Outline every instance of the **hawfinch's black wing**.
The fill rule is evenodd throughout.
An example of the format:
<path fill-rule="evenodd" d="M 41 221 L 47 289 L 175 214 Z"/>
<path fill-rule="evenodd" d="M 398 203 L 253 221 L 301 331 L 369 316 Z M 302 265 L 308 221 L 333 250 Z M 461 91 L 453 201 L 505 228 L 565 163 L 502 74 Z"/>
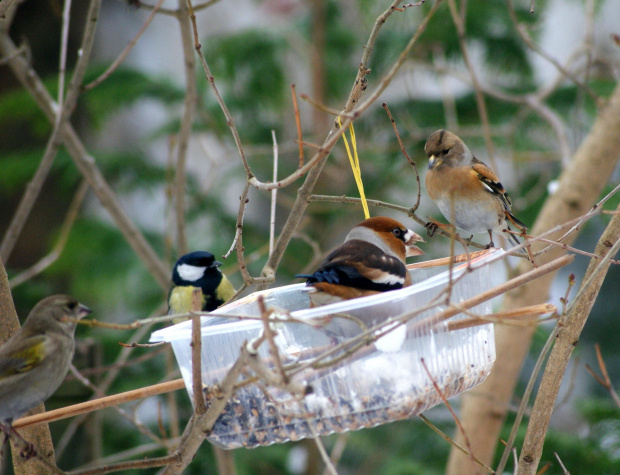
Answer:
<path fill-rule="evenodd" d="M 350 240 L 332 252 L 313 274 L 300 276 L 307 278 L 307 286 L 321 282 L 376 291 L 386 291 L 400 289 L 404 285 L 407 271 L 406 267 L 398 258 L 386 254 L 374 245 L 362 240 Z"/>

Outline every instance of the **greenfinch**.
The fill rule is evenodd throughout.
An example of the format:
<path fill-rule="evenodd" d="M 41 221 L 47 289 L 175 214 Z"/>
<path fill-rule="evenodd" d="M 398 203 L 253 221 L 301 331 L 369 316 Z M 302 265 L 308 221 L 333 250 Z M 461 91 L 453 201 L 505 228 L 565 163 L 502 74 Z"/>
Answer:
<path fill-rule="evenodd" d="M 170 292 L 168 300 L 169 308 L 169 314 L 189 313 L 192 309 L 192 293 L 194 288 L 200 288 L 202 292 L 202 311 L 213 311 L 235 295 L 236 291 L 230 281 L 218 268 L 222 263 L 215 260 L 213 254 L 205 251 L 196 251 L 184 255 L 178 259 L 173 269 L 172 275 L 173 287 Z"/>
<path fill-rule="evenodd" d="M 90 309 L 69 296 L 63 295 L 53 295 L 42 300 L 32 309 L 22 328 L 0 347 L 0 428 L 6 432 L 13 431 L 12 424 L 14 419 L 24 414 L 50 397 L 62 383 L 70 367 L 75 349 L 74 333 L 76 325 L 75 319 L 79 319 L 91 313 Z"/>

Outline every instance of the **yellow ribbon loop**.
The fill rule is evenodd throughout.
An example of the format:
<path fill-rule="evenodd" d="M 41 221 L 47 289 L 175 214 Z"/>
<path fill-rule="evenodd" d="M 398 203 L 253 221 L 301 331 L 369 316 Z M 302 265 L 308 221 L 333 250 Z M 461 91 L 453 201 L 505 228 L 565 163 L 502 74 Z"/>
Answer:
<path fill-rule="evenodd" d="M 342 136 L 353 173 L 359 192 L 364 212 L 365 218 L 367 220 L 370 216 L 367 201 L 365 196 L 363 184 L 361 176 L 361 172 L 354 129 L 352 122 L 349 126 L 349 130 L 353 151 L 352 155 L 345 132 Z M 339 116 L 337 119 L 339 127 L 341 127 L 341 121 Z"/>

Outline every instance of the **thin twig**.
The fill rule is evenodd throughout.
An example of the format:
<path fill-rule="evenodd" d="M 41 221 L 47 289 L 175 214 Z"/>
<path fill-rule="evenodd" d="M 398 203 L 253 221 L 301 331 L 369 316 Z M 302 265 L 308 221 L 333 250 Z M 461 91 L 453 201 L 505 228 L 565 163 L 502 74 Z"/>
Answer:
<path fill-rule="evenodd" d="M 178 0 L 179 10 L 178 21 L 182 41 L 185 77 L 185 94 L 183 106 L 183 113 L 178 135 L 175 173 L 174 198 L 176 242 L 179 255 L 187 254 L 188 250 L 185 210 L 185 197 L 187 185 L 186 166 L 189 140 L 191 134 L 198 94 L 195 76 L 196 72 L 195 59 L 193 48 L 192 31 L 190 27 L 190 17 L 195 23 L 195 17 L 191 2 L 187 0 Z"/>
<path fill-rule="evenodd" d="M 525 25 L 519 21 L 513 6 L 512 4 L 512 0 L 508 0 L 506 2 L 509 14 L 516 31 L 519 35 L 526 46 L 549 62 L 563 75 L 568 78 L 577 86 L 591 97 L 600 108 L 604 105 L 603 101 L 586 85 L 575 76 L 554 58 L 535 43 L 529 35 Z"/>
<path fill-rule="evenodd" d="M 454 411 L 451 405 L 441 390 L 441 389 L 433 377 L 423 357 L 419 359 L 424 369 L 436 392 L 450 413 L 464 439 L 467 450 L 470 456 L 470 459 L 475 466 L 476 462 L 468 435 L 466 434 L 464 429 L 458 417 Z"/>
<path fill-rule="evenodd" d="M 495 473 L 493 469 L 486 465 L 479 459 L 475 455 L 470 453 L 467 449 L 463 447 L 442 431 L 436 426 L 423 414 L 418 414 L 417 418 L 418 417 L 429 426 L 432 430 L 458 450 L 465 454 L 473 458 L 476 463 L 490 473 L 493 474 Z"/>
<path fill-rule="evenodd" d="M 61 39 L 60 46 L 59 71 L 58 90 L 58 97 L 57 104 L 63 104 L 64 100 L 65 77 L 66 69 L 66 58 L 67 54 L 68 38 L 70 19 L 70 15 L 72 0 L 64 0 L 62 19 Z M 56 119 L 60 120 L 61 116 L 60 110 Z"/>
<path fill-rule="evenodd" d="M 86 469 L 70 472 L 71 475 L 99 475 L 121 471 L 128 471 L 138 469 L 143 469 L 163 466 L 172 463 L 178 459 L 177 455 L 173 454 L 161 457 L 153 458 L 147 458 L 136 460 L 119 462 L 88 469 Z"/>
<path fill-rule="evenodd" d="M 554 456 L 555 456 L 562 470 L 562 474 L 565 475 L 570 475 L 570 473 L 566 468 L 559 456 L 557 452 L 554 452 Z"/>
<path fill-rule="evenodd" d="M 295 119 L 298 137 L 299 151 L 299 168 L 303 167 L 304 163 L 304 157 L 303 140 L 299 109 L 297 99 L 296 93 L 295 84 L 291 84 L 291 90 L 294 112 Z M 273 182 L 277 181 L 275 175 Z"/>
<path fill-rule="evenodd" d="M 506 324 L 514 324 L 525 321 L 528 324 L 539 324 L 538 316 L 556 312 L 557 309 L 555 305 L 547 303 L 523 307 L 518 309 L 502 312 L 498 312 L 478 317 L 471 317 L 466 319 L 448 322 L 447 327 L 448 331 L 453 331 L 474 326 L 484 325 L 489 323 Z"/>
<path fill-rule="evenodd" d="M 277 188 L 274 188 L 271 192 L 270 226 L 269 241 L 269 255 L 273 250 L 275 239 L 275 226 L 276 210 Z M 273 181 L 276 182 L 277 180 L 278 168 L 278 144 L 276 138 L 275 130 L 272 130 L 273 154 Z M 300 142 L 300 149 L 303 150 L 303 147 Z M 301 159 L 303 162 L 303 157 Z"/>
<path fill-rule="evenodd" d="M 26 282 L 42 272 L 55 262 L 61 256 L 67 242 L 74 223 L 78 216 L 82 202 L 89 187 L 87 182 L 83 180 L 77 190 L 70 205 L 60 230 L 58 238 L 51 252 L 29 268 L 19 273 L 9 281 L 11 288 L 12 289 L 25 282 Z"/>
<path fill-rule="evenodd" d="M 99 85 L 109 77 L 121 64 L 136 44 L 139 39 L 146 30 L 154 18 L 156 14 L 165 0 L 159 0 L 152 8 L 151 12 L 140 29 L 119 55 L 104 72 L 97 78 L 82 88 L 85 91 L 91 90 Z"/>
<path fill-rule="evenodd" d="M 400 147 L 401 151 L 407 160 L 413 168 L 416 177 L 417 187 L 417 197 L 416 202 L 409 212 L 414 213 L 418 209 L 421 199 L 421 187 L 419 175 L 416 162 L 412 160 L 407 152 L 405 147 L 402 141 L 396 125 L 396 123 L 386 103 L 383 103 L 382 106 L 385 110 L 389 118 L 393 128 Z"/>
<path fill-rule="evenodd" d="M 448 0 L 449 9 L 454 23 L 457 30 L 459 43 L 462 55 L 473 85 L 479 115 L 482 123 L 483 133 L 490 160 L 493 168 L 497 169 L 495 161 L 495 153 L 488 114 L 484 97 L 476 72 L 476 68 L 470 56 L 469 49 L 467 42 L 465 26 L 465 17 L 467 2 L 462 0 L 461 5 L 462 9 L 460 15 L 457 11 L 455 0 Z"/>
<path fill-rule="evenodd" d="M 608 391 L 612 399 L 618 408 L 620 408 L 620 398 L 614 389 L 601 353 L 599 343 L 595 344 L 595 349 L 598 362 L 602 377 L 598 376 L 590 366 L 586 363 L 586 368 L 595 379 L 602 387 Z"/>

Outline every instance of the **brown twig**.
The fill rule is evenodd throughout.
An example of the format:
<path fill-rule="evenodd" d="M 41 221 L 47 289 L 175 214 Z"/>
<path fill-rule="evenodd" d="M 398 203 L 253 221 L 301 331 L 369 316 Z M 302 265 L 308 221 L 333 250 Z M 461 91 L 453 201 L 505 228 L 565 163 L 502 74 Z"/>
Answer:
<path fill-rule="evenodd" d="M 188 252 L 187 235 L 185 213 L 185 197 L 187 185 L 186 166 L 189 140 L 191 134 L 198 94 L 195 77 L 196 71 L 195 58 L 193 48 L 192 30 L 190 26 L 190 19 L 195 25 L 195 16 L 191 1 L 185 0 L 178 0 L 179 9 L 177 17 L 181 34 L 184 61 L 185 81 L 185 94 L 183 106 L 183 113 L 178 135 L 174 190 L 174 198 L 176 241 L 178 253 L 182 255 Z"/>
<path fill-rule="evenodd" d="M 73 198 L 61 227 L 58 238 L 51 252 L 32 266 L 18 274 L 9 281 L 12 289 L 36 276 L 42 272 L 55 262 L 61 255 L 68 240 L 70 232 L 76 219 L 77 219 L 81 205 L 89 187 L 86 181 L 82 181 Z"/>
<path fill-rule="evenodd" d="M 269 254 L 272 252 L 275 240 L 275 228 L 276 214 L 277 190 L 275 187 L 271 192 L 270 214 L 269 237 Z M 272 130 L 273 154 L 273 181 L 276 182 L 278 173 L 278 161 L 279 157 L 278 150 L 278 142 L 277 142 L 275 130 Z M 303 147 L 300 142 L 300 147 L 303 151 Z M 303 157 L 301 159 L 303 162 Z"/>
<path fill-rule="evenodd" d="M 147 458 L 136 460 L 119 462 L 105 465 L 93 468 L 84 469 L 71 472 L 71 475 L 99 475 L 121 471 L 128 471 L 138 469 L 144 469 L 165 466 L 179 459 L 175 454 L 165 456 L 153 458 Z"/>
<path fill-rule="evenodd" d="M 602 387 L 608 391 L 612 399 L 618 408 L 620 408 L 620 398 L 614 389 L 610 378 L 603 358 L 601 353 L 599 344 L 598 343 L 594 345 L 599 366 L 602 376 L 597 375 L 591 367 L 586 363 L 586 368 L 595 379 Z"/>
<path fill-rule="evenodd" d="M 565 475 L 570 475 L 570 473 L 566 468 L 557 452 L 554 452 L 554 455 L 558 462 L 562 471 L 562 474 Z"/>
<path fill-rule="evenodd" d="M 474 456 L 469 438 L 465 432 L 463 427 L 458 417 L 454 411 L 451 405 L 441 390 L 441 389 L 433 377 L 426 364 L 424 358 L 420 358 L 420 361 L 425 371 L 435 390 L 450 413 L 458 428 L 464 438 L 467 451 L 470 456 L 470 459 L 475 467 L 476 461 Z"/>
<path fill-rule="evenodd" d="M 88 413 L 124 403 L 160 394 L 185 388 L 183 379 L 176 380 L 133 390 L 109 396 L 99 398 L 58 409 L 18 419 L 13 423 L 13 427 L 17 428 L 51 422 Z"/>
<path fill-rule="evenodd" d="M 475 69 L 473 62 L 470 56 L 469 49 L 466 38 L 465 21 L 465 17 L 467 2 L 462 0 L 461 5 L 461 9 L 460 15 L 457 9 L 455 0 L 448 0 L 448 4 L 452 19 L 457 31 L 460 48 L 473 85 L 478 111 L 482 124 L 485 141 L 491 163 L 493 168 L 497 169 L 495 161 L 495 153 L 488 114 L 484 97 Z"/>
<path fill-rule="evenodd" d="M 250 184 L 246 182 L 239 199 L 240 203 L 237 217 L 235 237 L 229 250 L 224 257 L 227 258 L 234 248 L 236 250 L 239 269 L 246 286 L 258 284 L 267 284 L 272 283 L 275 279 L 274 273 L 268 273 L 263 269 L 263 277 L 254 277 L 249 273 L 245 259 L 245 250 L 242 239 L 243 233 L 243 222 L 247 205 L 249 201 L 248 195 L 250 188 Z"/>
<path fill-rule="evenodd" d="M 367 199 L 368 206 L 375 206 L 393 210 L 400 211 L 419 224 L 424 227 L 428 221 L 421 218 L 414 213 L 411 207 L 402 206 L 391 203 L 378 200 L 371 200 Z M 308 202 L 333 202 L 342 203 L 361 204 L 361 199 L 354 197 L 318 195 L 313 194 L 308 197 Z M 449 238 L 453 235 L 451 232 L 445 230 L 446 225 L 442 225 L 443 228 L 438 228 L 434 233 Z M 473 241 L 469 239 L 462 240 L 469 246 L 475 247 L 481 249 L 486 249 L 485 245 Z"/>
<path fill-rule="evenodd" d="M 460 302 L 458 306 L 452 305 L 443 311 L 435 315 L 416 323 L 409 328 L 409 331 L 413 331 L 419 327 L 421 328 L 429 323 L 434 324 L 444 321 L 459 313 L 464 309 L 471 308 L 496 296 L 518 287 L 529 281 L 534 280 L 567 265 L 573 261 L 574 257 L 570 255 L 565 255 L 539 267 L 531 270 L 487 291 Z"/>
<path fill-rule="evenodd" d="M 474 259 L 481 257 L 493 251 L 493 249 L 488 249 L 464 254 L 460 254 L 450 257 L 440 258 L 427 261 L 420 262 L 407 264 L 406 268 L 410 270 L 428 268 L 448 265 L 450 262 L 454 263 L 458 263 L 467 262 Z"/>
<path fill-rule="evenodd" d="M 191 356 L 192 372 L 193 400 L 196 414 L 200 415 L 206 413 L 206 405 L 202 390 L 202 366 L 201 364 L 202 356 L 201 319 L 199 315 L 192 315 L 192 331 L 191 344 L 192 352 Z M 201 288 L 194 288 L 192 292 L 192 309 L 199 312 L 202 308 L 202 299 L 203 297 Z"/>
<path fill-rule="evenodd" d="M 260 312 L 261 318 L 263 325 L 263 333 L 267 342 L 272 361 L 275 363 L 275 367 L 283 383 L 287 384 L 289 381 L 288 377 L 285 372 L 283 366 L 277 346 L 274 339 L 274 333 L 270 325 L 269 317 L 270 313 L 267 309 L 264 302 L 264 296 L 260 294 L 257 301 Z"/>
<path fill-rule="evenodd" d="M 291 91 L 293 104 L 294 114 L 296 125 L 298 137 L 299 151 L 299 168 L 303 167 L 304 161 L 303 138 L 298 105 L 296 93 L 295 84 L 291 84 Z M 276 181 L 274 178 L 274 182 Z"/>
<path fill-rule="evenodd" d="M 507 0 L 506 5 L 507 3 L 508 12 L 516 31 L 519 35 L 526 46 L 549 62 L 563 75 L 568 78 L 578 87 L 590 96 L 599 107 L 603 107 L 604 103 L 601 98 L 596 95 L 591 89 L 555 59 L 535 43 L 529 35 L 525 25 L 519 21 L 516 13 L 512 4 L 512 0 Z"/>
<path fill-rule="evenodd" d="M 405 147 L 402 141 L 396 125 L 396 123 L 386 103 L 383 103 L 382 106 L 388 115 L 393 128 L 400 147 L 402 153 L 413 168 L 416 177 L 417 187 L 417 197 L 416 202 L 409 212 L 414 213 L 418 209 L 421 199 L 421 188 L 420 179 L 418 171 L 416 162 L 412 160 L 407 152 Z"/>
<path fill-rule="evenodd" d="M 121 64 L 136 44 L 138 40 L 151 23 L 164 1 L 165 0 L 159 0 L 152 8 L 151 13 L 150 13 L 140 29 L 119 55 L 100 76 L 88 84 L 83 86 L 81 90 L 86 91 L 91 90 L 99 85 L 109 77 Z"/>
<path fill-rule="evenodd" d="M 447 331 L 453 331 L 474 326 L 484 325 L 489 323 L 510 324 L 516 324 L 524 321 L 528 324 L 539 324 L 538 316 L 553 313 L 557 311 L 556 306 L 549 303 L 523 307 L 519 309 L 489 314 L 482 317 L 471 317 L 467 319 L 447 322 Z"/>
<path fill-rule="evenodd" d="M 479 459 L 475 455 L 470 453 L 467 449 L 463 447 L 443 432 L 436 426 L 423 414 L 418 414 L 417 418 L 418 417 L 432 429 L 436 433 L 446 441 L 454 447 L 463 453 L 473 458 L 476 463 L 481 467 L 488 471 L 489 473 L 494 474 L 495 472 L 492 468 L 486 465 Z"/>

